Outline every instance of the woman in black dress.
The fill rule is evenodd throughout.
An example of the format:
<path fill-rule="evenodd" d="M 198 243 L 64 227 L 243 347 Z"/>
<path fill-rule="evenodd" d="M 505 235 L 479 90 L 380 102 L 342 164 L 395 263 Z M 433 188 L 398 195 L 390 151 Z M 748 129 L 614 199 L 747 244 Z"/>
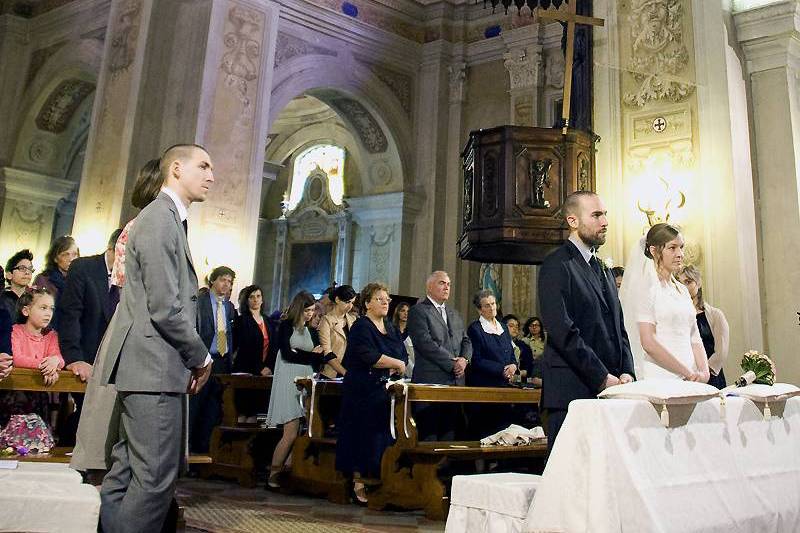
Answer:
<path fill-rule="evenodd" d="M 379 477 L 382 454 L 392 441 L 389 429 L 390 401 L 385 388 L 385 380 L 391 375 L 402 377 L 405 371 L 406 352 L 399 334 L 387 317 L 390 300 L 387 287 L 378 283 L 370 283 L 362 290 L 361 297 L 366 313 L 356 321 L 351 329 L 343 362 L 347 372 L 343 379 L 343 393 L 336 450 L 336 468 L 347 476 L 354 477 L 354 493 L 357 503 L 365 504 L 367 500 L 364 485 L 358 478 Z"/>
<path fill-rule="evenodd" d="M 242 289 L 239 295 L 239 304 L 240 314 L 235 317 L 233 327 L 234 333 L 233 337 L 235 356 L 232 371 L 236 373 L 246 373 L 254 375 L 272 376 L 272 369 L 267 366 L 268 354 L 277 349 L 277 343 L 271 341 L 273 334 L 269 322 L 263 313 L 263 290 L 257 285 L 251 285 Z M 256 422 L 255 415 L 267 412 L 267 398 L 262 391 L 254 390 L 238 390 L 235 394 L 235 403 L 239 418 L 238 422 L 251 423 Z"/>

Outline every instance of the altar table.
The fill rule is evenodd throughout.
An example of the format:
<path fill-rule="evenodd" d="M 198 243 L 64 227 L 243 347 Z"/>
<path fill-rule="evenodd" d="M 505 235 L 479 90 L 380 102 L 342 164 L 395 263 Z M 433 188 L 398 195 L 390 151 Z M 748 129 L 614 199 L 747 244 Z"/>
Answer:
<path fill-rule="evenodd" d="M 693 409 L 670 406 L 670 419 L 676 427 L 664 427 L 655 408 L 649 402 L 636 400 L 580 400 L 572 402 L 529 510 L 525 531 L 536 532 L 658 533 L 677 532 L 800 532 L 800 398 L 793 398 L 782 404 L 771 404 L 772 418 L 768 421 L 754 403 L 742 398 L 728 397 L 723 410 L 718 399 L 696 404 Z"/>
<path fill-rule="evenodd" d="M 50 463 L 29 463 L 19 462 L 16 470 L 0 470 L 0 531 L 51 532 L 67 533 L 96 531 L 99 517 L 100 499 L 98 491 L 94 486 L 82 483 L 80 474 L 70 469 L 66 464 Z"/>

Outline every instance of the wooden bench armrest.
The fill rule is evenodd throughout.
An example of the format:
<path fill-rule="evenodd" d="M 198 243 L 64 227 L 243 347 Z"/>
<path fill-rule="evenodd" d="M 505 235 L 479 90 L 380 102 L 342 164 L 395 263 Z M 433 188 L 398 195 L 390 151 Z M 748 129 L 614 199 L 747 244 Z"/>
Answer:
<path fill-rule="evenodd" d="M 84 393 L 86 389 L 86 383 L 82 382 L 79 377 L 74 374 L 70 371 L 60 371 L 58 381 L 49 387 L 44 384 L 43 377 L 40 371 L 36 369 L 18 368 L 14 368 L 9 376 L 0 381 L 0 390 L 36 391 L 47 392 L 67 392 Z"/>

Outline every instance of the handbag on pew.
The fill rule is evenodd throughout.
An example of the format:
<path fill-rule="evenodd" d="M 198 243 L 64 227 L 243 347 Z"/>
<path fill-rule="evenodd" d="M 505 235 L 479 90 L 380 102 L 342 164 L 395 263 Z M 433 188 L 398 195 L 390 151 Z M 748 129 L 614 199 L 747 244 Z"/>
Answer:
<path fill-rule="evenodd" d="M 8 423 L 0 432 L 0 449 L 12 448 L 19 453 L 26 449 L 25 453 L 47 453 L 53 448 L 55 443 L 51 430 L 39 415 L 31 413 L 22 415 L 12 415 Z"/>

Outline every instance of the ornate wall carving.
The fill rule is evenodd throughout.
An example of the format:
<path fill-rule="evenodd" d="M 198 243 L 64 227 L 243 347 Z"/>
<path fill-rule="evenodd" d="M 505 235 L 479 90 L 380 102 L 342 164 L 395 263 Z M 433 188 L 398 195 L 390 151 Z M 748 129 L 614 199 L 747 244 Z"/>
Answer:
<path fill-rule="evenodd" d="M 277 38 L 276 47 L 275 68 L 277 68 L 291 59 L 295 57 L 310 55 L 317 55 L 336 56 L 335 52 L 320 46 L 314 45 L 295 36 L 279 32 Z"/>
<path fill-rule="evenodd" d="M 385 283 L 389 281 L 389 264 L 391 253 L 391 244 L 395 231 L 395 225 L 388 225 L 384 226 L 374 226 L 369 229 L 370 239 L 370 253 L 369 280 L 381 281 Z"/>
<path fill-rule="evenodd" d="M 517 315 L 521 322 L 520 326 L 524 325 L 526 318 L 532 315 L 533 308 L 532 304 L 531 293 L 532 267 L 527 265 L 513 265 L 512 274 L 513 283 L 512 300 L 513 311 Z"/>
<path fill-rule="evenodd" d="M 529 47 L 530 48 L 516 48 L 504 54 L 504 65 L 510 74 L 510 90 L 524 89 L 533 87 L 539 84 L 539 73 L 541 62 L 541 54 Z"/>
<path fill-rule="evenodd" d="M 335 97 L 327 102 L 348 121 L 352 125 L 368 152 L 373 153 L 384 153 L 388 148 L 388 141 L 376 119 L 372 115 L 360 102 L 349 98 Z"/>
<path fill-rule="evenodd" d="M 246 112 L 250 111 L 251 107 L 248 92 L 248 84 L 257 78 L 260 62 L 263 25 L 263 14 L 237 5 L 229 9 L 228 18 L 230 28 L 226 26 L 227 31 L 224 36 L 224 43 L 226 50 L 222 58 L 221 69 L 226 75 L 226 85 L 230 87 L 236 87 L 242 99 Z"/>
<path fill-rule="evenodd" d="M 117 18 L 116 30 L 111 41 L 109 69 L 113 77 L 124 71 L 134 62 L 141 17 L 141 0 L 128 0 L 121 7 L 118 13 Z"/>
<path fill-rule="evenodd" d="M 628 66 L 629 75 L 635 82 L 636 87 L 634 91 L 624 93 L 624 102 L 631 107 L 642 107 L 652 101 L 668 100 L 674 102 L 680 102 L 694 92 L 694 86 L 680 79 L 690 65 L 690 57 L 684 41 L 683 29 L 684 19 L 682 0 L 634 0 L 628 15 L 630 46 L 631 54 Z"/>
<path fill-rule="evenodd" d="M 449 102 L 452 104 L 463 102 L 466 98 L 465 90 L 466 64 L 462 62 L 448 66 L 449 82 Z"/>
<path fill-rule="evenodd" d="M 411 77 L 407 75 L 383 66 L 366 62 L 367 66 L 375 75 L 380 80 L 386 85 L 399 101 L 402 107 L 407 114 L 411 114 L 412 100 L 412 85 L 413 81 Z"/>
<path fill-rule="evenodd" d="M 94 91 L 94 84 L 78 79 L 68 79 L 61 82 L 48 97 L 38 114 L 35 120 L 37 127 L 41 130 L 53 133 L 62 133 L 67 127 L 74 113 L 86 97 Z"/>

